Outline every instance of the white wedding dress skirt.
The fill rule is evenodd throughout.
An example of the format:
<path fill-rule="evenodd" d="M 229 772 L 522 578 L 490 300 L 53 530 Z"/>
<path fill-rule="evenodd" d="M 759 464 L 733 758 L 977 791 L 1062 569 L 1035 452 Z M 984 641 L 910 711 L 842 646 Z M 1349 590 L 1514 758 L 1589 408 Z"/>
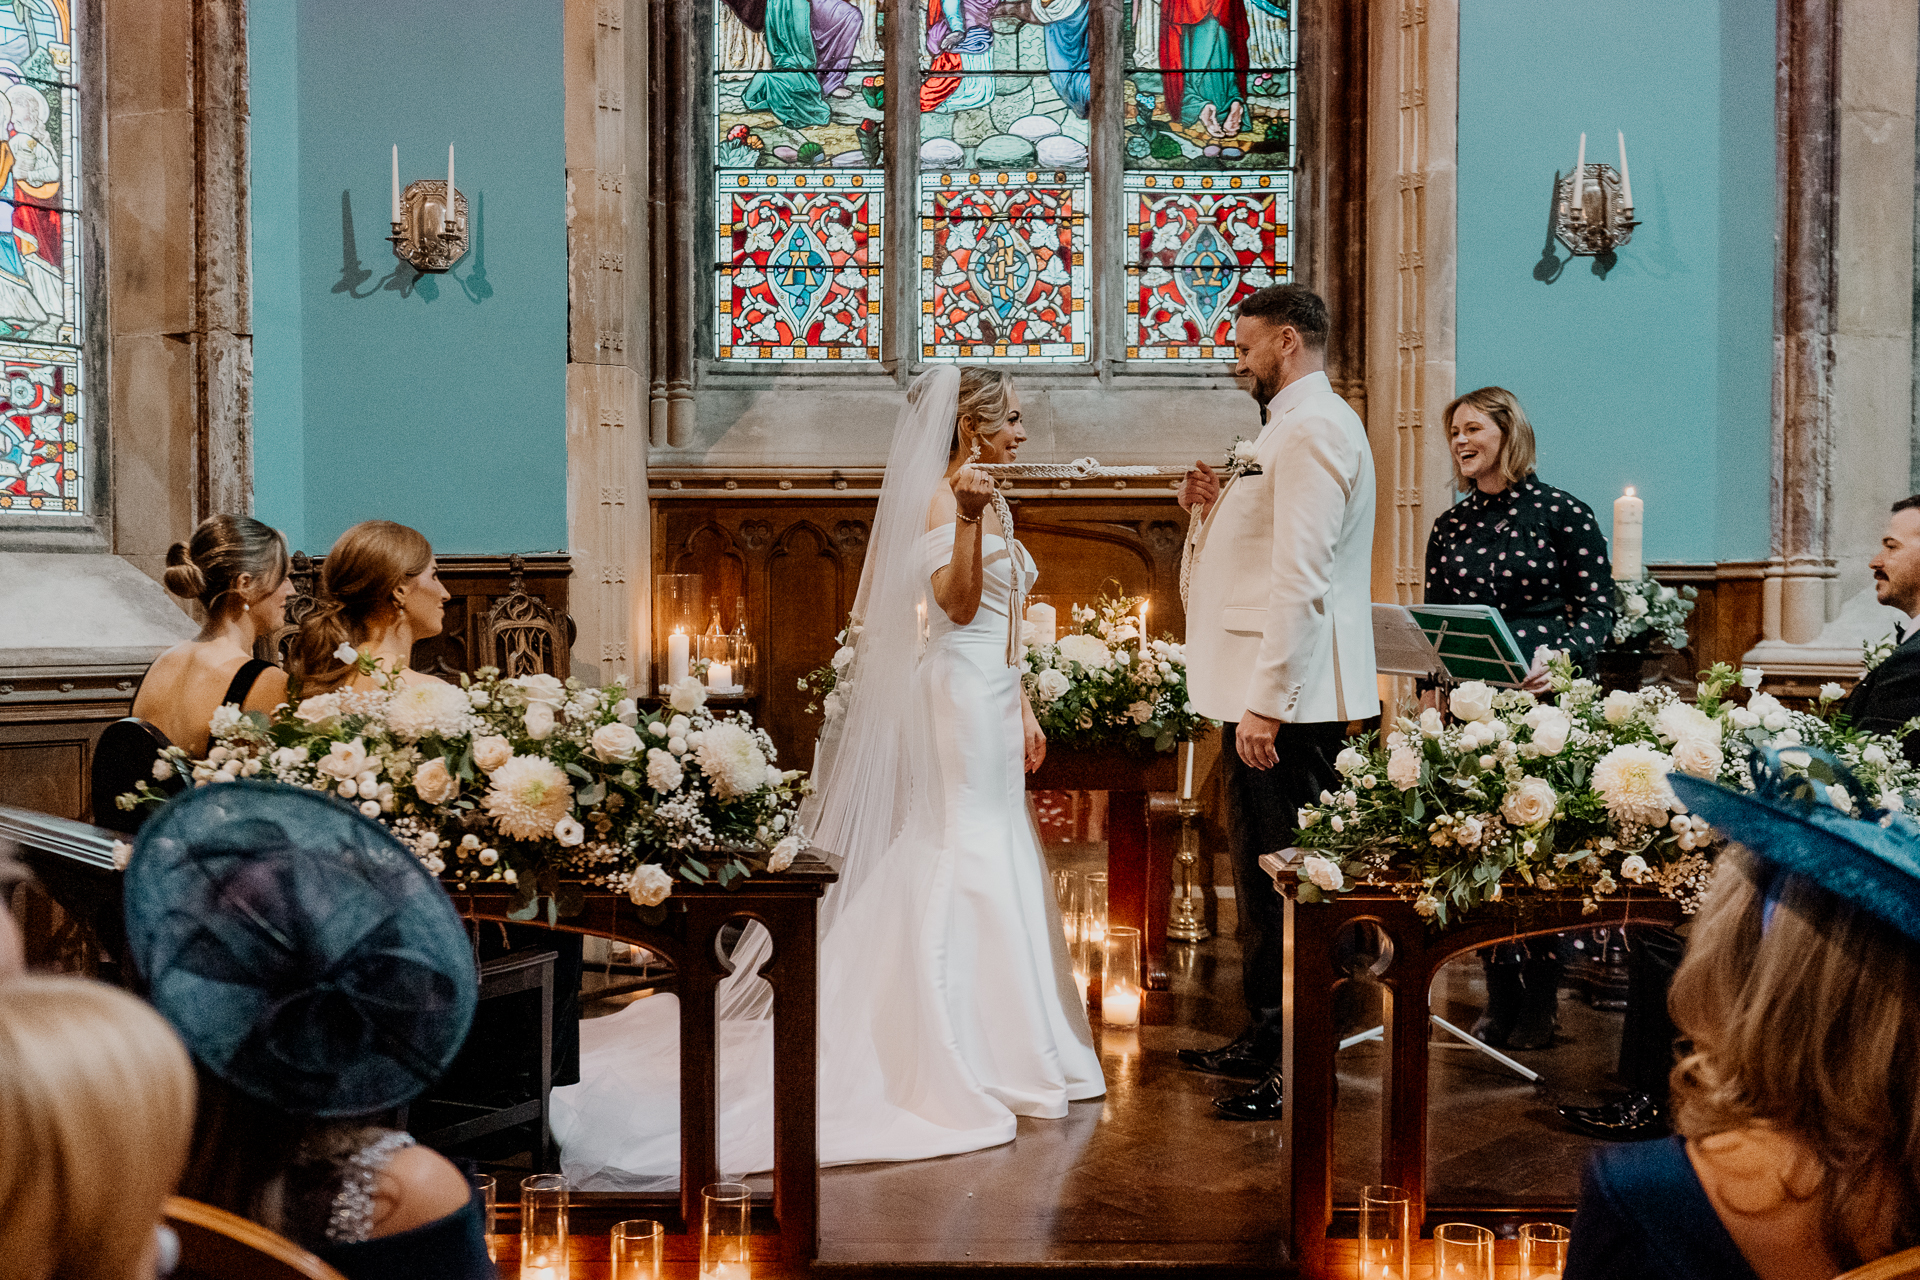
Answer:
<path fill-rule="evenodd" d="M 1017 1116 L 1062 1119 L 1069 1101 L 1101 1096 L 1105 1086 L 1084 1007 L 1075 987 L 1057 908 L 1025 794 L 1019 672 L 1006 664 L 1013 567 L 1006 542 L 985 534 L 986 568 L 982 605 L 972 622 L 959 628 L 935 607 L 916 683 L 936 747 L 940 785 L 922 789 L 940 803 L 915 806 L 904 829 L 840 913 L 821 945 L 819 1137 L 823 1164 L 909 1160 L 977 1150 L 1013 1140 Z M 679 1175 L 678 1000 L 658 995 L 581 1025 L 581 1083 L 552 1092 L 552 1118 L 566 1176 L 581 1190 L 650 1190 L 675 1182 Z M 726 1175 L 740 1175 L 772 1167 L 772 1023 L 757 1017 L 722 1020 L 720 1031 L 720 1166 Z M 927 574 L 948 562 L 954 526 L 929 531 L 919 546 Z"/>

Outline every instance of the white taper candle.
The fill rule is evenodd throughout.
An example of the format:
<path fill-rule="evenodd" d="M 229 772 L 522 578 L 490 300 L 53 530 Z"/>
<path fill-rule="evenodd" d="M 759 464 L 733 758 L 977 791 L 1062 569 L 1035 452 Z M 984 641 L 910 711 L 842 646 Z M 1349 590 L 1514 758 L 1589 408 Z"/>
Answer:
<path fill-rule="evenodd" d="M 398 224 L 401 220 L 401 190 L 399 181 L 398 154 L 397 143 L 392 146 L 391 171 L 391 222 Z"/>
<path fill-rule="evenodd" d="M 1624 141 L 1624 131 L 1618 133 L 1621 174 L 1622 200 L 1624 208 L 1631 210 L 1633 203 L 1627 157 Z"/>
<path fill-rule="evenodd" d="M 1586 136 L 1584 131 L 1580 136 L 1573 194 L 1573 213 L 1576 218 L 1584 217 L 1584 154 L 1586 142 Z"/>

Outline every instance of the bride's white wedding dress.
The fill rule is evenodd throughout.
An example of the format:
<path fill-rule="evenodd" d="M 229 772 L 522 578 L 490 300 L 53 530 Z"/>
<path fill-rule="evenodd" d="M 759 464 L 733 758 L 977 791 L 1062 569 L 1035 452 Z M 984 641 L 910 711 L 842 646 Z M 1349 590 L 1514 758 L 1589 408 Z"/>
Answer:
<path fill-rule="evenodd" d="M 915 796 L 899 834 L 836 910 L 821 948 L 819 1151 L 824 1164 L 917 1159 L 984 1148 L 1013 1140 L 1016 1117 L 1062 1118 L 1070 1101 L 1100 1096 L 1105 1088 L 1024 789 L 1022 705 L 1018 670 L 1007 665 L 1010 608 L 1035 577 L 1024 547 L 985 533 L 983 602 L 970 624 L 957 626 L 936 606 L 929 608 L 924 654 L 914 670 L 907 732 L 926 731 L 933 778 L 906 778 Z M 658 995 L 581 1026 L 581 1083 L 553 1092 L 553 1124 L 566 1174 L 581 1189 L 636 1189 L 674 1180 L 679 1170 L 677 1001 Z M 729 1018 L 721 1021 L 720 1166 L 730 1176 L 772 1167 L 771 1024 L 764 1018 Z M 951 559 L 953 524 L 925 532 L 914 548 L 922 583 Z"/>

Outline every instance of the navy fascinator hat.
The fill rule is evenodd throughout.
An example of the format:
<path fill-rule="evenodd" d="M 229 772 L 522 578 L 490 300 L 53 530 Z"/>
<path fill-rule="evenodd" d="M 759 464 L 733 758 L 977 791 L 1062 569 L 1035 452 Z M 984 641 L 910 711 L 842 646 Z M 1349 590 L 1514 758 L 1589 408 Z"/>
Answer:
<path fill-rule="evenodd" d="M 1781 755 L 1794 756 L 1794 750 L 1756 752 L 1750 764 L 1753 791 L 1738 791 L 1675 772 L 1669 779 L 1676 796 L 1726 838 L 1747 848 L 1774 871 L 1802 877 L 1851 905 L 1882 920 L 1915 942 L 1920 942 L 1920 823 L 1905 813 L 1884 811 L 1837 759 L 1822 751 L 1800 748 L 1806 763 L 1790 774 L 1783 768 Z M 1767 889 L 1768 900 L 1778 898 L 1777 890 Z"/>
<path fill-rule="evenodd" d="M 280 784 L 240 781 L 193 789 L 168 804 L 142 827 L 124 878 L 125 915 L 130 959 L 147 984 L 150 999 L 205 1068 L 243 1094 L 295 1115 L 325 1118 L 360 1116 L 400 1106 L 439 1078 L 464 1043 L 478 997 L 473 952 L 456 911 L 438 882 L 378 823 L 319 793 Z"/>

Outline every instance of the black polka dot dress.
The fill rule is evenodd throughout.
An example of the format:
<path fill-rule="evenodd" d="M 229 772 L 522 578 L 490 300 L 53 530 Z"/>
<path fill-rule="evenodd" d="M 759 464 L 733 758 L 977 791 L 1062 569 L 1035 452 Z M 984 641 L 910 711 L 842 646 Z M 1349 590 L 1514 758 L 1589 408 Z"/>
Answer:
<path fill-rule="evenodd" d="M 1540 645 L 1571 650 L 1575 665 L 1591 676 L 1614 623 L 1613 588 L 1606 540 L 1592 509 L 1569 493 L 1544 485 L 1532 474 L 1497 495 L 1473 490 L 1435 520 L 1426 551 L 1425 601 L 1438 604 L 1488 604 L 1500 611 L 1527 657 Z"/>

